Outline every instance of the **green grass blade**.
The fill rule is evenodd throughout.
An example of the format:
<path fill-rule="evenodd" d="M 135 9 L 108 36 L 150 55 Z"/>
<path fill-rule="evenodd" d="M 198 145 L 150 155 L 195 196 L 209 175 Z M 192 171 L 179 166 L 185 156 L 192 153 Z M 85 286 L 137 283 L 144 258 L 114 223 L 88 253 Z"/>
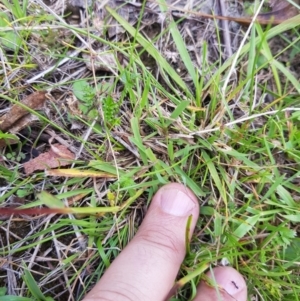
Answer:
<path fill-rule="evenodd" d="M 139 128 L 139 124 L 137 118 L 133 117 L 131 120 L 131 126 L 133 133 L 134 137 L 130 139 L 138 148 L 139 149 L 139 153 L 143 161 L 144 165 L 147 165 L 148 163 L 146 152 L 146 149 L 143 143 L 140 133 Z"/>
<path fill-rule="evenodd" d="M 64 208 L 65 206 L 63 202 L 54 196 L 45 191 L 40 192 L 37 196 L 43 204 L 50 208 Z"/>
<path fill-rule="evenodd" d="M 30 298 L 17 296 L 15 296 L 9 295 L 7 296 L 1 296 L 0 300 L 3 301 L 36 301 Z"/>
<path fill-rule="evenodd" d="M 183 111 L 190 105 L 190 102 L 188 101 L 182 101 L 176 108 L 172 113 L 170 116 L 170 119 L 172 120 L 167 121 L 166 125 L 168 126 L 176 119 L 181 115 L 182 115 Z"/>
<path fill-rule="evenodd" d="M 177 85 L 182 88 L 185 93 L 187 94 L 186 96 L 193 100 L 193 96 L 189 90 L 189 89 L 186 84 L 178 74 L 169 64 L 162 56 L 157 49 L 156 49 L 151 41 L 147 41 L 140 33 L 137 33 L 137 30 L 133 27 L 123 18 L 115 11 L 107 6 L 106 8 L 109 13 L 119 22 L 132 37 L 136 37 L 136 41 L 143 46 L 143 47 L 157 62 L 160 68 L 162 68 Z"/>
<path fill-rule="evenodd" d="M 234 236 L 238 239 L 240 239 L 246 235 L 256 224 L 259 220 L 260 219 L 260 215 L 256 215 L 249 217 L 244 221 L 242 221 L 238 227 L 234 232 Z"/>
<path fill-rule="evenodd" d="M 197 79 L 194 65 L 188 52 L 184 41 L 177 27 L 177 25 L 173 18 L 171 18 L 169 26 L 169 28 L 175 43 L 178 51 L 183 62 L 187 69 L 189 74 L 193 81 L 195 88 L 197 85 Z M 164 1 L 166 0 L 162 0 L 160 1 L 159 2 L 160 8 L 163 14 L 167 11 L 168 7 L 166 2 Z"/>
<path fill-rule="evenodd" d="M 298 15 L 294 17 L 285 21 L 269 30 L 266 35 L 266 40 L 268 40 L 288 30 L 290 30 L 294 28 L 297 24 L 300 24 L 300 15 Z M 206 84 L 204 88 L 204 90 L 208 89 L 224 71 L 230 67 L 235 57 L 235 55 L 234 55 L 228 59 L 215 73 Z M 241 49 L 240 56 L 242 56 L 246 53 L 249 52 L 250 47 L 252 47 L 252 44 L 248 43 Z M 259 36 L 250 42 L 255 44 L 253 45 L 256 45 L 261 42 L 261 37 Z"/>
<path fill-rule="evenodd" d="M 220 194 L 221 194 L 223 201 L 226 201 L 226 193 L 223 186 L 220 178 L 216 168 L 214 164 L 208 154 L 204 151 L 201 153 L 205 163 L 206 164 L 213 179 L 217 188 L 218 188 Z"/>
<path fill-rule="evenodd" d="M 24 273 L 23 278 L 29 290 L 34 297 L 38 300 L 43 301 L 47 301 L 46 298 L 41 291 L 29 270 L 28 269 L 24 262 Z"/>

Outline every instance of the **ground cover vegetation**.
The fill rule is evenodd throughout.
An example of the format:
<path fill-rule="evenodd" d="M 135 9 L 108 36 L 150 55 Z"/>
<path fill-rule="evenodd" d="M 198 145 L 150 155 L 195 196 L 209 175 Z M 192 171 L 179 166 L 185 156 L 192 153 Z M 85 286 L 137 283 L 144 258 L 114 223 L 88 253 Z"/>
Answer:
<path fill-rule="evenodd" d="M 160 186 L 171 181 L 183 183 L 197 195 L 201 206 L 201 216 L 191 242 L 187 246 L 187 255 L 178 275 L 178 280 L 185 279 L 173 300 L 192 300 L 205 267 L 228 264 L 238 269 L 245 278 L 249 289 L 249 300 L 300 300 L 299 250 L 300 152 L 300 83 L 300 37 L 299 33 L 300 15 L 296 13 L 276 22 L 275 1 L 267 3 L 229 1 L 225 3 L 209 1 L 83 1 L 1 0 L 0 5 L 0 114 L 0 195 L 1 209 L 7 209 L 0 222 L 0 297 L 2 301 L 23 300 L 80 300 L 93 286 L 113 260 L 132 238 L 141 222 L 153 195 Z M 239 22 L 204 17 L 200 14 L 227 15 L 242 19 L 248 11 L 259 19 L 259 12 L 270 14 L 266 22 Z M 14 215 L 8 210 L 13 207 L 27 208 L 22 214 Z M 55 208 L 62 214 L 47 213 L 46 207 Z M 297 3 L 280 1 L 291 6 L 298 11 Z"/>

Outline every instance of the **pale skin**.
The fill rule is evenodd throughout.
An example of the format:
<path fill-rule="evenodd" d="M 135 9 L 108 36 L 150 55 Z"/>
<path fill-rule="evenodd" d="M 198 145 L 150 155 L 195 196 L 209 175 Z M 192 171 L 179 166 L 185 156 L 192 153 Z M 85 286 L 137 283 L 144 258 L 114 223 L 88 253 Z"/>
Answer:
<path fill-rule="evenodd" d="M 185 256 L 185 235 L 187 219 L 192 214 L 191 236 L 194 230 L 199 214 L 199 204 L 193 193 L 181 184 L 173 183 L 164 186 L 155 194 L 147 213 L 136 235 L 126 247 L 114 261 L 98 283 L 86 296 L 83 301 L 165 301 L 168 294 L 173 286 L 181 264 Z M 230 267 L 217 267 L 207 274 L 217 285 L 217 289 L 203 280 L 199 285 L 194 301 L 247 301 L 247 288 L 243 277 L 234 269 Z"/>

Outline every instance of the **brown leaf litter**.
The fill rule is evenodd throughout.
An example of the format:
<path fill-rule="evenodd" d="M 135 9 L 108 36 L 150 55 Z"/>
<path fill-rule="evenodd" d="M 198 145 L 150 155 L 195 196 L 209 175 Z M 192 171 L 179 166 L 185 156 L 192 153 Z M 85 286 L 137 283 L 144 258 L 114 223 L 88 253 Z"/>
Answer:
<path fill-rule="evenodd" d="M 13 134 L 18 133 L 22 129 L 31 124 L 32 122 L 37 120 L 37 117 L 28 110 L 28 108 L 32 110 L 41 110 L 44 106 L 46 99 L 46 91 L 38 91 L 29 95 L 20 101 L 20 103 L 16 103 L 10 108 L 9 112 L 4 115 L 0 118 L 0 130 L 3 132 L 8 132 Z M 7 142 L 3 139 L 0 139 L 0 147 L 4 147 L 7 143 Z M 18 141 L 9 141 L 8 143 L 10 144 L 16 143 Z"/>
<path fill-rule="evenodd" d="M 45 170 L 58 167 L 70 165 L 75 158 L 76 157 L 73 153 L 69 151 L 67 147 L 60 144 L 53 144 L 48 152 L 46 152 L 31 160 L 23 164 L 25 174 L 28 175 L 32 174 L 34 171 L 41 170 Z"/>

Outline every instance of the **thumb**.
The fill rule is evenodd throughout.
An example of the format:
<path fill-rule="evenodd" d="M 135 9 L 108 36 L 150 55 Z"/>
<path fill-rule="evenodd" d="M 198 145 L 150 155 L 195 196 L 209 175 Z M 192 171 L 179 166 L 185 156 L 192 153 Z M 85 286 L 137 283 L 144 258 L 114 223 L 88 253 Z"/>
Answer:
<path fill-rule="evenodd" d="M 121 301 L 130 300 L 134 301 L 143 300 L 143 301 L 164 300 L 164 299 L 172 287 L 177 274 L 185 255 L 185 234 L 188 217 L 193 215 L 190 236 L 196 224 L 199 213 L 199 206 L 196 198 L 191 191 L 181 184 L 172 183 L 163 187 L 157 192 L 152 201 L 151 205 L 139 230 L 133 239 L 115 260 L 94 289 L 89 293 L 84 301 L 99 300 L 108 300 Z"/>

